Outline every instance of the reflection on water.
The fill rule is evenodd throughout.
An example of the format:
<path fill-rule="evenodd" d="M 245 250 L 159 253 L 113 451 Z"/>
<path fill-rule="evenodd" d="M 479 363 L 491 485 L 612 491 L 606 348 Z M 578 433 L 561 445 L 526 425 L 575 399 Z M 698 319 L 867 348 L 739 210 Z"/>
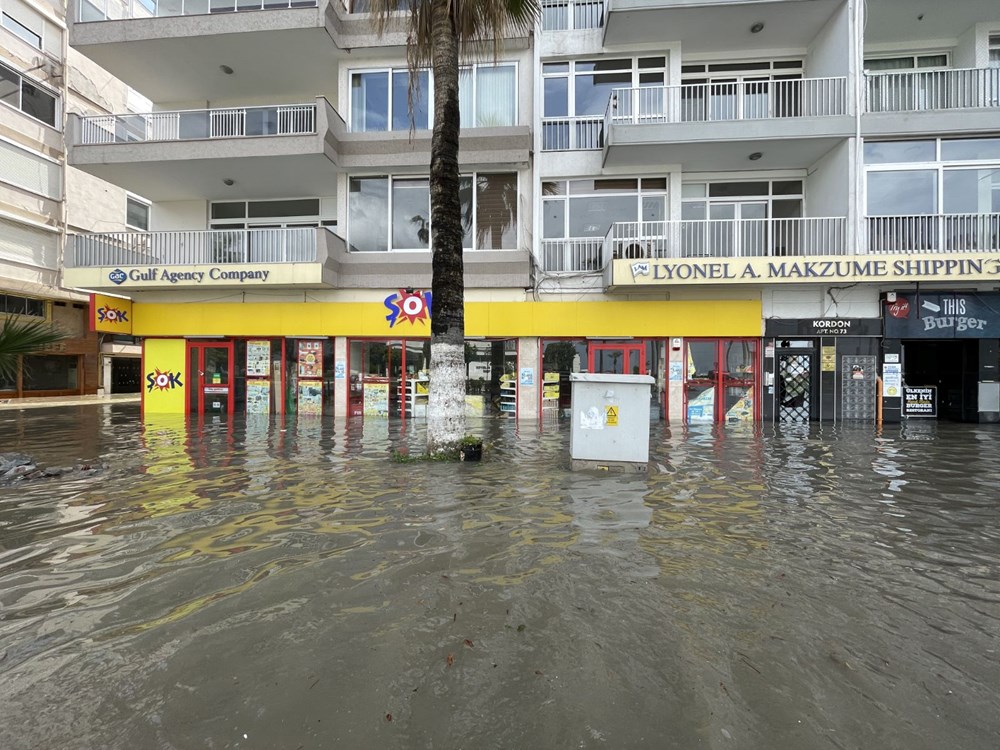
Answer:
<path fill-rule="evenodd" d="M 393 463 L 392 449 L 420 450 L 424 434 L 413 422 L 254 421 L 196 426 L 169 419 L 140 424 L 134 407 L 119 405 L 0 413 L 0 450 L 28 451 L 44 466 L 103 460 L 111 468 L 97 477 L 0 487 L 0 748 L 424 748 L 702 747 L 717 748 L 995 748 L 1000 746 L 997 634 L 1000 621 L 999 428 L 918 423 L 884 430 L 798 427 L 780 432 L 748 426 L 732 430 L 656 428 L 650 474 L 620 476 L 569 471 L 567 432 L 501 421 L 481 423 L 488 447 L 483 464 Z"/>

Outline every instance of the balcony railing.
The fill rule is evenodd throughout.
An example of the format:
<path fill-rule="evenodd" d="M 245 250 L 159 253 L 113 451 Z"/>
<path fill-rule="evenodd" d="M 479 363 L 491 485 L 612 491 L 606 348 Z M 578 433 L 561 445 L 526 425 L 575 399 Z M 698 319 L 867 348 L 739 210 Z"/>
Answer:
<path fill-rule="evenodd" d="M 66 265 L 75 268 L 123 266 L 265 264 L 317 262 L 317 229 L 312 227 L 289 228 L 170 231 L 166 232 L 128 232 L 76 235 Z"/>
<path fill-rule="evenodd" d="M 978 214 L 913 215 L 909 216 L 879 216 L 867 218 L 868 252 L 873 253 L 933 253 L 1000 252 L 1000 213 Z"/>
<path fill-rule="evenodd" d="M 542 30 L 547 31 L 554 31 L 596 29 L 604 27 L 605 7 L 604 0 L 542 0 L 541 4 L 542 14 Z"/>
<path fill-rule="evenodd" d="M 198 110 L 170 111 L 136 114 L 89 116 L 80 118 L 80 145 L 98 145 L 102 144 L 286 135 L 312 134 L 316 132 L 316 104 L 299 104 L 255 107 L 234 107 Z"/>
<path fill-rule="evenodd" d="M 604 124 L 604 118 L 600 116 L 588 116 L 584 117 L 542 118 L 542 151 L 583 150 L 600 150 L 603 146 Z"/>
<path fill-rule="evenodd" d="M 843 77 L 803 79 L 751 81 L 612 89 L 606 113 L 606 124 L 661 124 L 793 118 L 843 115 L 847 113 L 847 79 Z"/>
<path fill-rule="evenodd" d="M 79 0 L 79 12 L 78 21 L 83 22 L 215 14 L 224 13 L 318 7 L 318 0 Z"/>
<path fill-rule="evenodd" d="M 621 258 L 632 259 L 766 257 L 841 255 L 846 253 L 846 217 L 809 217 L 798 218 L 689 220 L 646 222 L 621 222 L 613 224 L 607 235 L 604 247 L 604 261 Z"/>
<path fill-rule="evenodd" d="M 542 264 L 545 271 L 554 273 L 598 271 L 602 268 L 602 257 L 604 242 L 604 237 L 588 237 L 547 240 L 542 240 Z"/>
<path fill-rule="evenodd" d="M 867 112 L 909 112 L 960 109 L 1000 108 L 1000 68 L 981 69 L 959 69 L 870 74 L 866 76 Z"/>

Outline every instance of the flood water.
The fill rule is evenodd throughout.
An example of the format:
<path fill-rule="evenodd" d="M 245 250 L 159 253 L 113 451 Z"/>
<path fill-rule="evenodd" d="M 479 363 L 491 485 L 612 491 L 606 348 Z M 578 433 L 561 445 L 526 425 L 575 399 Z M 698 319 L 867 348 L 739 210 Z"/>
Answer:
<path fill-rule="evenodd" d="M 137 406 L 116 405 L 0 412 L 0 451 L 27 451 L 43 466 L 105 462 L 101 475 L 70 480 L 42 480 L 0 488 L 0 748 L 247 748 L 475 748 L 994 749 L 1000 746 L 1000 426 L 920 423 L 888 428 L 729 429 L 655 427 L 649 475 L 615 475 L 569 471 L 567 427 L 534 428 L 498 420 L 476 425 L 489 440 L 482 464 L 390 462 L 390 449 L 422 444 L 420 424 L 308 421 L 188 428 L 181 422 L 139 423 Z"/>

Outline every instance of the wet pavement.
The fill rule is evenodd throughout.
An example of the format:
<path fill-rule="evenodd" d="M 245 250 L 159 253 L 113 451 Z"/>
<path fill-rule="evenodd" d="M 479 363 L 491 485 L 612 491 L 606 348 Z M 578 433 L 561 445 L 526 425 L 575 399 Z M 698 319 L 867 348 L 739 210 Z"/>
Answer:
<path fill-rule="evenodd" d="M 567 428 L 492 421 L 476 425 L 489 442 L 482 464 L 390 461 L 391 449 L 421 450 L 421 424 L 317 420 L 190 427 L 169 419 L 140 426 L 137 406 L 115 404 L 0 413 L 0 450 L 29 452 L 41 465 L 107 464 L 97 476 L 27 482 L 0 488 L 0 749 L 69 748 L 727 748 L 992 749 L 1000 747 L 1000 463 L 1000 426 L 921 423 L 889 428 L 655 428 L 648 476 L 569 471 Z"/>

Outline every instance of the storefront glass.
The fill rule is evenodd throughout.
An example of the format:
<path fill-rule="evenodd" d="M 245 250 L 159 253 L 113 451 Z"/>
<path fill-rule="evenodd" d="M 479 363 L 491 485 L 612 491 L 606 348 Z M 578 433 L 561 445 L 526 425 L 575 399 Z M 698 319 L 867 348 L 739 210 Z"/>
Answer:
<path fill-rule="evenodd" d="M 685 390 L 685 421 L 690 424 L 733 423 L 754 421 L 759 418 L 758 378 L 757 380 L 759 347 L 757 340 L 741 339 L 687 340 Z"/>
<path fill-rule="evenodd" d="M 542 342 L 542 417 L 568 416 L 571 405 L 571 390 L 570 373 L 642 374 L 653 376 L 657 380 L 651 392 L 650 415 L 653 420 L 663 419 L 665 412 L 665 341 L 656 339 L 645 340 L 548 340 Z"/>
<path fill-rule="evenodd" d="M 486 341 L 467 341 L 465 349 L 467 377 L 466 384 L 466 416 L 483 416 L 493 414 L 515 415 L 517 410 L 517 343 L 515 339 Z"/>
<path fill-rule="evenodd" d="M 75 355 L 33 355 L 23 357 L 23 388 L 25 392 L 34 391 L 77 390 L 79 386 L 78 374 L 79 364 L 79 357 Z"/>

